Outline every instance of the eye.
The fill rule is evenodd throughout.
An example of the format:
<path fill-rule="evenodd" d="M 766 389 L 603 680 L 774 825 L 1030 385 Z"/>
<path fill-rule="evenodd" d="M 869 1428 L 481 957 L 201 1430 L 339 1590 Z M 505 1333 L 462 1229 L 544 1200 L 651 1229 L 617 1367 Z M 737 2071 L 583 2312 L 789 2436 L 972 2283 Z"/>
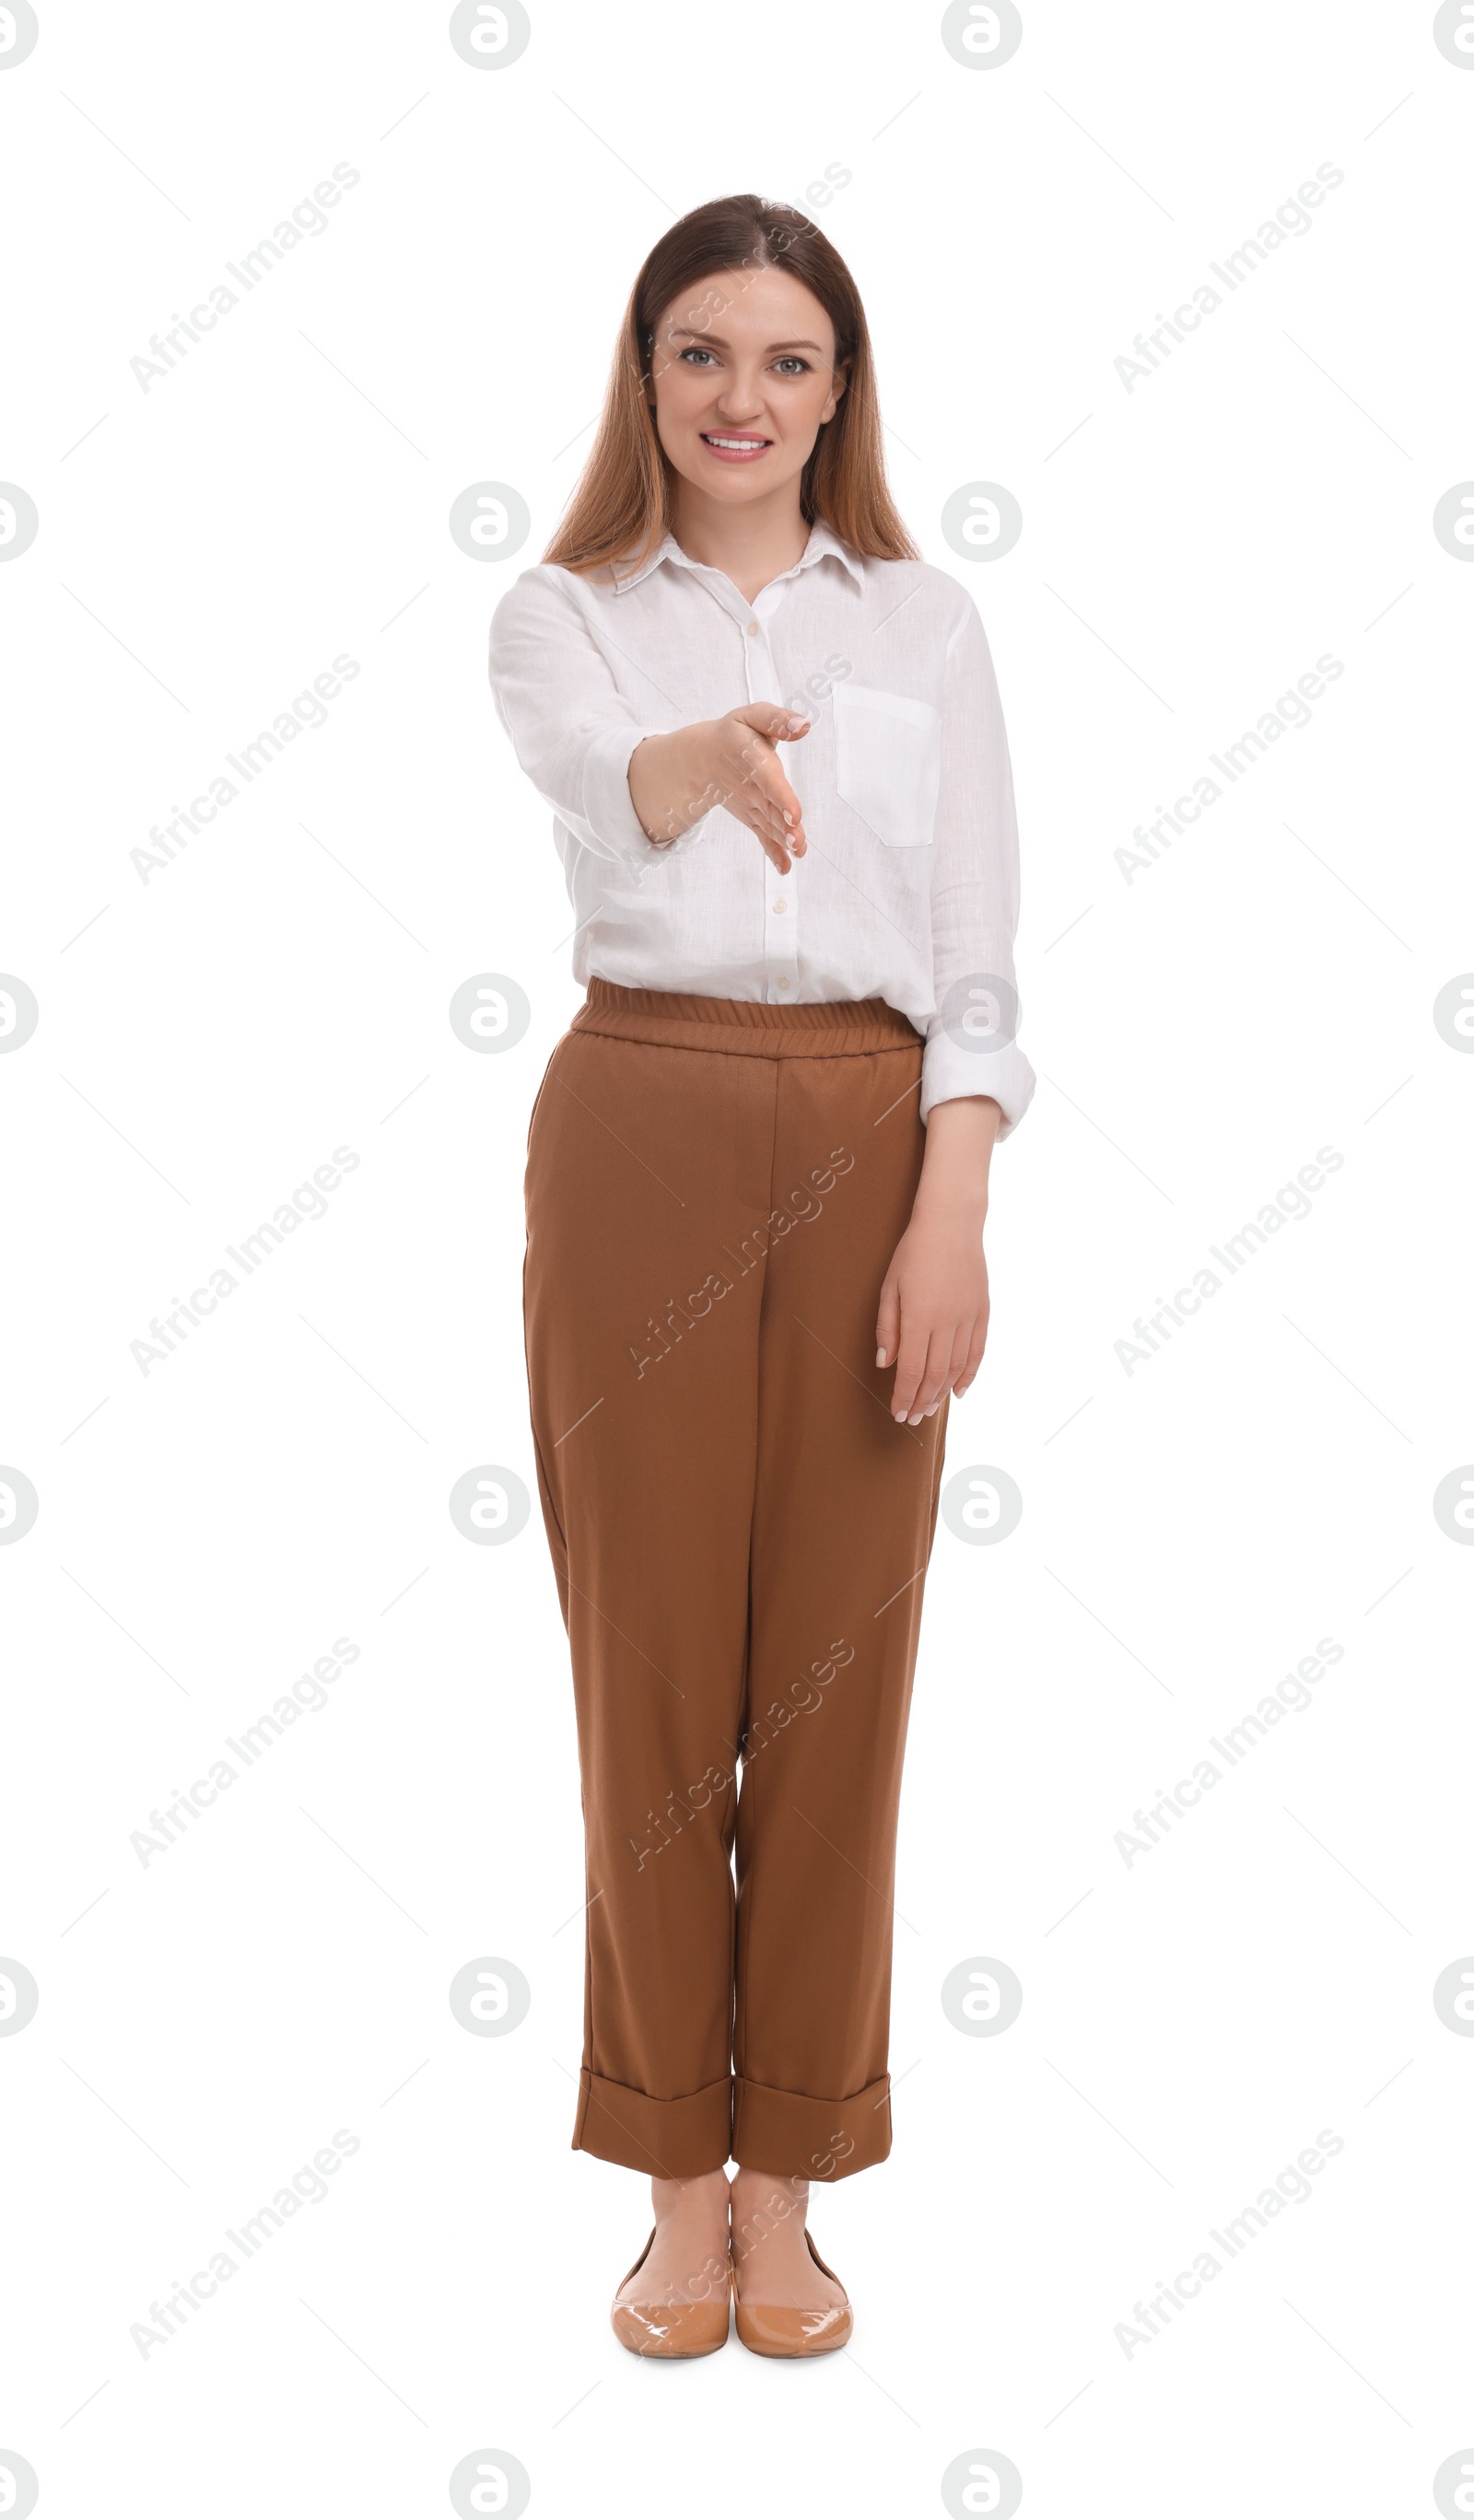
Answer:
<path fill-rule="evenodd" d="M 778 371 L 790 375 L 810 373 L 810 363 L 798 354 L 787 354 L 774 363 Z"/>
<path fill-rule="evenodd" d="M 698 345 L 685 348 L 678 356 L 680 362 L 695 361 L 711 361 L 713 356 L 710 350 Z"/>

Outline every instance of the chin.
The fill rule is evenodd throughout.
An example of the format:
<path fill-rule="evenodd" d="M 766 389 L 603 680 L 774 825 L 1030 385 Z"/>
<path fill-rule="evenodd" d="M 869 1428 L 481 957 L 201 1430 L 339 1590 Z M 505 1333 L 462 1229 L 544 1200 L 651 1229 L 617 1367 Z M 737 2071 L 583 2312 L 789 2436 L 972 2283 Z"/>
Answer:
<path fill-rule="evenodd" d="M 760 491 L 764 495 L 791 477 L 788 473 L 774 471 L 769 462 L 726 466 L 715 458 L 706 458 L 703 449 L 702 454 L 685 473 L 687 479 L 707 493 L 740 500 Z"/>

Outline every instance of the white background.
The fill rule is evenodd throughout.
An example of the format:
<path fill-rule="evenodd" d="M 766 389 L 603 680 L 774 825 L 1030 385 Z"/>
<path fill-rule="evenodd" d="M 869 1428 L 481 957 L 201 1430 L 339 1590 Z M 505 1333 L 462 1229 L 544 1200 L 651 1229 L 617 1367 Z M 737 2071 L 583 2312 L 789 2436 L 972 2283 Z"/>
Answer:
<path fill-rule="evenodd" d="M 440 2513 L 456 2461 L 489 2445 L 523 2462 L 536 2512 L 941 2512 L 944 2468 L 980 2445 L 1016 2464 L 1028 2513 L 1431 2513 L 1434 2470 L 1470 2441 L 1471 2045 L 1436 2017 L 1433 1980 L 1474 1946 L 1469 1865 L 1468 1552 L 1434 1522 L 1434 1487 L 1474 1453 L 1467 1342 L 1471 1061 L 1435 1031 L 1434 996 L 1474 962 L 1464 769 L 1471 571 L 1434 538 L 1434 502 L 1471 472 L 1466 308 L 1472 75 L 1442 56 L 1425 6 L 1029 7 L 1015 59 L 980 73 L 944 49 L 935 10 L 542 6 L 521 61 L 488 72 L 457 57 L 442 8 L 268 0 L 248 12 L 72 1 L 0 82 L 10 371 L 0 472 L 36 502 L 38 537 L 0 576 L 9 817 L 4 965 L 36 994 L 36 1033 L 1 1064 L 9 1202 L 5 1461 L 35 1484 L 36 1526 L 0 1555 L 6 1617 L 1 1947 L 40 1987 L 35 2020 L 0 2045 L 7 2193 L 0 2443 L 31 2463 L 48 2513 Z M 516 772 L 484 682 L 489 610 L 549 536 L 578 472 L 633 272 L 674 215 L 734 188 L 798 199 L 833 165 L 849 177 L 815 212 L 854 269 L 874 329 L 895 493 L 927 557 L 968 584 L 991 638 L 1013 747 L 1025 863 L 1019 967 L 1038 1098 L 994 1168 L 992 1345 L 950 1428 L 948 1470 L 996 1463 L 1019 1482 L 1023 1523 L 996 1548 L 937 1537 L 899 1841 L 892 2160 L 813 2197 L 813 2229 L 857 2305 L 853 2348 L 822 2364 L 642 2365 L 613 2341 L 606 2303 L 649 2228 L 642 2182 L 570 2149 L 581 2004 L 578 1787 L 565 1641 L 537 1514 L 514 1545 L 472 1547 L 446 1511 L 452 1481 L 487 1462 L 533 1483 L 521 1339 L 522 1163 L 532 1093 L 577 999 L 548 813 Z M 142 1865 L 130 1837 L 342 1636 L 360 1659 L 169 1851 Z M 1326 652 L 1345 672 L 1173 851 L 1128 881 L 1114 854 Z M 359 1168 L 176 1352 L 142 1373 L 129 1345 L 343 1145 Z M 359 675 L 187 851 L 144 880 L 130 854 L 342 652 Z M 147 2360 L 128 2331 L 343 2128 L 360 2147 L 308 2206 Z M 1115 1837 L 1327 1636 L 1344 1658 L 1153 1852 L 1127 1865 Z M 1312 220 L 1129 393 L 1113 364 L 1327 160 L 1344 173 Z M 1128 1374 L 1114 1346 L 1327 1145 L 1342 1167 L 1169 1345 Z M 361 180 L 266 280 L 145 392 L 129 364 L 343 160 Z M 1127 2356 L 1113 2331 L 1326 2129 L 1345 2148 L 1159 2336 Z M 451 500 L 483 478 L 518 487 L 533 520 L 521 556 L 481 564 L 448 536 Z M 515 1050 L 477 1057 L 447 1024 L 451 991 L 482 970 L 517 978 L 533 1017 Z M 451 1974 L 485 1954 L 524 1971 L 532 2008 L 514 2035 L 473 2039 L 449 2011 Z M 1024 2009 L 1001 2037 L 961 2037 L 939 2002 L 947 1970 L 982 1954 L 1018 1973 Z M 977 478 L 1014 491 L 1024 535 L 990 566 L 948 550 L 943 502 Z"/>

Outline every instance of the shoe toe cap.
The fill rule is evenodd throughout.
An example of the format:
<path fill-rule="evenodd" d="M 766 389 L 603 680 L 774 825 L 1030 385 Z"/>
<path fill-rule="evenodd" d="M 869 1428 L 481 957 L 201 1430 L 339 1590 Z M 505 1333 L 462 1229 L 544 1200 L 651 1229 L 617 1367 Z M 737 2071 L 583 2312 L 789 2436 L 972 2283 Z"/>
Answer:
<path fill-rule="evenodd" d="M 810 2310 L 775 2305 L 739 2305 L 736 2316 L 739 2340 L 751 2351 L 776 2357 L 805 2357 L 837 2350 L 848 2343 L 852 2329 L 852 2316 L 848 2303 Z"/>
<path fill-rule="evenodd" d="M 611 2324 L 620 2342 L 629 2351 L 654 2359 L 691 2359 L 716 2350 L 727 2341 L 728 2308 L 725 2297 L 720 2302 L 666 2306 L 618 2301 L 612 2306 Z"/>

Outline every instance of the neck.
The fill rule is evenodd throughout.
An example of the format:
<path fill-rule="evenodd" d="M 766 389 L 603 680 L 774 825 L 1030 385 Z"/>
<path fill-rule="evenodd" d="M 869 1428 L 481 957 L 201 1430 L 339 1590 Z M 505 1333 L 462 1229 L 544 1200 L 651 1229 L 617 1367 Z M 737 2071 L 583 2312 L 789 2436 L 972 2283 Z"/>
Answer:
<path fill-rule="evenodd" d="M 798 481 L 790 482 L 768 499 L 755 500 L 736 509 L 714 500 L 679 477 L 674 485 L 673 529 L 676 541 L 690 559 L 722 571 L 749 601 L 802 559 L 810 531 L 802 515 Z"/>

